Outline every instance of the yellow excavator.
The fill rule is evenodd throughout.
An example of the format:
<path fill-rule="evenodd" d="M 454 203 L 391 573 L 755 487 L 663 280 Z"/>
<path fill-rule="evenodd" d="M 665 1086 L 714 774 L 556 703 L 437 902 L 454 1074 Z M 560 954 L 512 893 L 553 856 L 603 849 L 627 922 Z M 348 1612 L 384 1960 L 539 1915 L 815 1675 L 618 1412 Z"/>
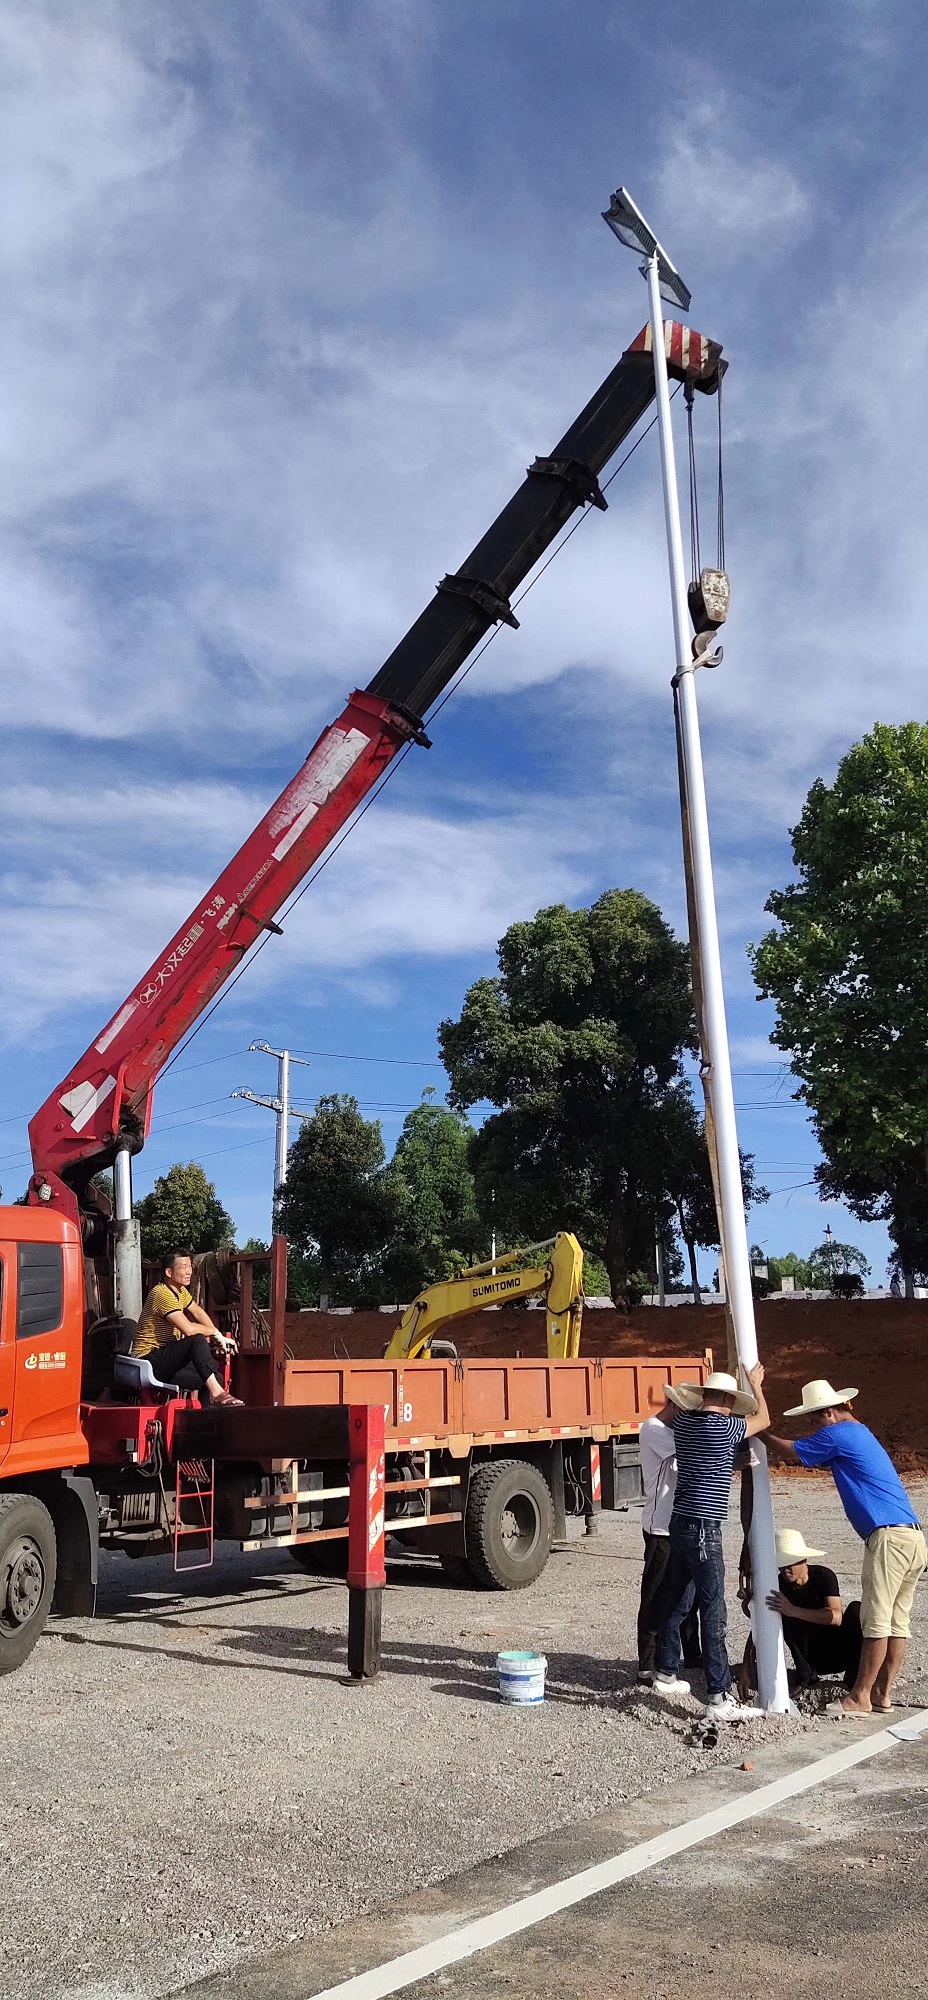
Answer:
<path fill-rule="evenodd" d="M 493 1305 L 512 1302 L 543 1290 L 546 1296 L 548 1357 L 554 1359 L 575 1358 L 579 1355 L 583 1302 L 583 1251 L 574 1234 L 560 1231 L 554 1238 L 514 1250 L 423 1290 L 410 1304 L 385 1351 L 385 1358 L 414 1359 L 435 1352 L 434 1339 L 450 1321 Z M 542 1264 L 536 1260 L 544 1252 L 550 1253 Z M 527 1257 L 536 1259 L 532 1265 L 522 1263 Z"/>

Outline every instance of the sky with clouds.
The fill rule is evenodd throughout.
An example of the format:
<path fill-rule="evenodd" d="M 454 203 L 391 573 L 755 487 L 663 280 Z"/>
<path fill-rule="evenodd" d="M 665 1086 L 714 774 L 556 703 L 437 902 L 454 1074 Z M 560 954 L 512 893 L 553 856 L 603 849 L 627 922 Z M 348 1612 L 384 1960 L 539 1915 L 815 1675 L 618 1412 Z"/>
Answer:
<path fill-rule="evenodd" d="M 699 681 L 742 1135 L 775 1197 L 751 1225 L 771 1250 L 809 1247 L 826 1225 L 866 1245 L 882 1278 L 886 1236 L 814 1198 L 814 1140 L 767 1039 L 771 1016 L 754 998 L 745 945 L 764 930 L 764 897 L 791 874 L 788 834 L 808 788 L 873 721 L 924 717 L 921 604 L 927 472 L 922 296 L 928 291 L 923 17 L 895 1 L 630 7 L 531 0 L 220 0 L 208 9 L 125 0 L 4 0 L 0 10 L 0 381 L 0 599 L 4 729 L 0 738 L 1 1181 L 11 1197 L 28 1177 L 25 1122 L 170 935 L 356 685 L 366 685 L 447 570 L 456 568 L 539 453 L 549 450 L 645 320 L 644 285 L 599 218 L 621 180 L 657 225 L 693 290 L 692 323 L 724 344 L 728 561 L 734 592 L 722 670 Z M 669 680 L 673 657 L 654 431 L 527 600 L 518 633 L 504 629 L 384 795 L 162 1084 L 137 1190 L 178 1157 L 203 1159 L 243 1234 L 268 1228 L 274 1120 L 228 1094 L 275 1082 L 252 1038 L 313 1053 L 299 1094 L 350 1088 L 382 1123 L 388 1148 L 423 1086 L 442 1086 L 434 1026 L 493 963 L 501 929 L 548 901 L 586 902 L 613 884 L 640 886 L 684 924 Z M 714 405 L 698 411 L 707 519 L 712 502 Z"/>

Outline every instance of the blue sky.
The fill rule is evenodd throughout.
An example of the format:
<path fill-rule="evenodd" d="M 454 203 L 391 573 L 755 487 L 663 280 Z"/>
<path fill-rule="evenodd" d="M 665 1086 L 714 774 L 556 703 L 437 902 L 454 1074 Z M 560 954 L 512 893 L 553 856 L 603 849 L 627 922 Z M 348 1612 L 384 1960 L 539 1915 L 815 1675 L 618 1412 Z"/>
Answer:
<path fill-rule="evenodd" d="M 922 717 L 926 233 L 925 30 L 917 10 L 886 4 L 693 7 L 424 0 L 224 0 L 213 8 L 7 0 L 1 14 L 0 621 L 3 631 L 0 1181 L 12 1197 L 28 1175 L 25 1123 L 291 774 L 352 686 L 366 684 L 448 569 L 456 568 L 539 451 L 547 451 L 644 322 L 644 285 L 599 218 L 614 186 L 625 180 L 668 242 L 693 291 L 692 323 L 726 345 L 728 562 L 735 593 L 722 670 L 699 685 L 742 1135 L 775 1198 L 751 1226 L 770 1249 L 808 1248 L 825 1226 L 866 1244 L 881 1277 L 886 1236 L 815 1200 L 813 1138 L 767 1039 L 771 1016 L 755 1000 L 744 946 L 764 929 L 764 897 L 791 874 L 787 832 L 809 787 L 873 721 Z M 377 805 L 161 1086 L 138 1192 L 176 1158 L 202 1158 L 243 1234 L 268 1227 L 274 1121 L 228 1093 L 273 1085 L 273 1065 L 244 1051 L 253 1038 L 321 1053 L 298 1075 L 304 1096 L 348 1088 L 382 1121 L 388 1147 L 425 1084 L 442 1085 L 434 1028 L 485 971 L 505 924 L 559 898 L 582 904 L 613 884 L 640 886 L 682 927 L 683 911 L 669 682 L 673 659 L 654 433 L 527 600 L 519 633 L 504 630 Z M 700 411 L 708 489 L 712 411 Z"/>

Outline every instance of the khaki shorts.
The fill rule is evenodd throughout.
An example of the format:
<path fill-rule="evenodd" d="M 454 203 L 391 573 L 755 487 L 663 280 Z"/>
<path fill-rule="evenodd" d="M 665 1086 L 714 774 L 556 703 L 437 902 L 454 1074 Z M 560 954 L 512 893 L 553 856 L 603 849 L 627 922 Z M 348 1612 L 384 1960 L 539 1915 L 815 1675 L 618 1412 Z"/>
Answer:
<path fill-rule="evenodd" d="M 928 1562 L 928 1549 L 920 1527 L 890 1526 L 876 1529 L 866 1541 L 862 1575 L 861 1624 L 864 1639 L 905 1638 L 910 1637 L 910 1614 L 916 1586 Z"/>

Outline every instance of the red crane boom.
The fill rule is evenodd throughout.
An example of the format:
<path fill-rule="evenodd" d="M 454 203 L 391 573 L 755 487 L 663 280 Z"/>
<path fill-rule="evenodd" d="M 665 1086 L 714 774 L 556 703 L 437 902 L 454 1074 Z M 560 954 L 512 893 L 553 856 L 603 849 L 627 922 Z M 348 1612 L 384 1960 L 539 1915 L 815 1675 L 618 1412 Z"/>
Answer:
<path fill-rule="evenodd" d="M 139 1152 L 149 1129 L 154 1084 L 165 1063 L 262 931 L 276 928 L 274 916 L 376 783 L 402 746 L 411 741 L 428 744 L 420 720 L 494 622 L 516 624 L 509 597 L 579 506 L 589 503 L 605 507 L 597 476 L 654 398 L 649 331 L 640 334 L 548 457 L 536 458 L 518 490 L 458 572 L 441 580 L 434 597 L 366 690 L 353 693 L 339 719 L 323 732 L 297 774 L 107 1025 L 33 1117 L 29 1129 L 34 1169 L 29 1201 L 55 1204 L 77 1220 L 86 1182 L 121 1152 Z M 724 365 L 718 344 L 675 322 L 664 323 L 670 373 L 709 394 L 716 391 Z"/>

